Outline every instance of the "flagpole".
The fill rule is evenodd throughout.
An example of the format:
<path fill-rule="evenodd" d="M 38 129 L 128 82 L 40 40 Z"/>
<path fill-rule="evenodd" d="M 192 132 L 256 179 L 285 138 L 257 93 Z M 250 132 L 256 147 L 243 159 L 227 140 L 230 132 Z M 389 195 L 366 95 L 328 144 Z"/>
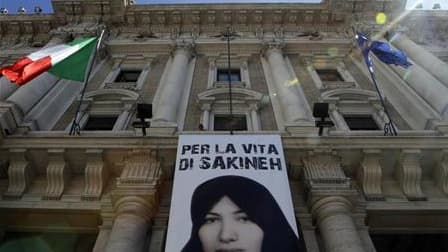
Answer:
<path fill-rule="evenodd" d="M 377 93 L 380 99 L 380 101 L 385 113 L 388 120 L 389 121 L 384 124 L 384 135 L 387 136 L 397 136 L 398 134 L 390 115 L 387 109 L 383 96 L 382 96 L 377 83 L 373 70 L 373 65 L 370 59 L 369 52 L 370 54 L 370 49 L 365 44 L 361 45 L 359 41 L 358 41 L 357 42 L 359 48 L 360 48 L 362 56 L 367 67 L 374 85 Z M 354 27 L 351 28 L 356 36 L 357 40 L 359 35 L 357 33 Z M 368 40 L 369 39 L 364 40 L 367 42 Z"/>
<path fill-rule="evenodd" d="M 380 99 L 381 104 L 384 109 L 384 111 L 389 121 L 384 124 L 384 135 L 387 136 L 398 136 L 397 131 L 394 125 L 390 115 L 388 111 L 384 100 L 380 92 L 376 79 L 372 70 L 369 66 L 368 68 L 369 72 L 371 76 L 371 78 L 374 84 L 376 90 Z"/>
<path fill-rule="evenodd" d="M 105 30 L 106 29 L 103 29 L 97 42 L 97 44 L 90 62 L 88 71 L 84 81 L 83 89 L 82 90 L 80 100 L 78 104 L 74 119 L 70 130 L 69 135 L 76 135 L 74 134 L 80 135 L 80 127 L 78 118 L 82 103 L 83 99 L 90 76 L 90 75 L 92 71 L 95 59 L 100 47 L 101 43 Z"/>

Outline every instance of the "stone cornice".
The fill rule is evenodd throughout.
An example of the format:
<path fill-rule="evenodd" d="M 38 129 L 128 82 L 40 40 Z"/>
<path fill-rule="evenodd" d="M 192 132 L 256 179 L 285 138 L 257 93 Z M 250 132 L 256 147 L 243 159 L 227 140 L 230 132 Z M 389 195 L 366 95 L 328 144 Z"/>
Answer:
<path fill-rule="evenodd" d="M 101 135 L 84 133 L 80 136 L 69 136 L 64 132 L 50 132 L 30 133 L 24 136 L 9 136 L 3 139 L 3 143 L 0 148 L 6 150 L 12 148 L 41 149 L 44 148 L 69 148 L 124 149 L 147 148 L 163 150 L 164 149 L 177 149 L 177 136 L 168 137 L 164 136 L 159 137 L 155 136 L 145 137 L 131 136 L 132 132 L 130 131 L 121 136 L 112 134 L 105 134 Z M 344 150 L 369 148 L 374 149 L 405 149 L 411 146 L 416 149 L 445 149 L 448 144 L 448 136 L 413 135 L 402 133 L 402 136 L 392 137 L 386 137 L 381 135 L 369 136 L 353 136 L 349 135 L 325 137 L 298 137 L 282 136 L 283 146 L 286 149 L 344 149 Z M 267 134 L 282 134 L 282 132 L 264 132 Z M 193 133 L 201 134 L 204 132 L 188 132 Z"/>

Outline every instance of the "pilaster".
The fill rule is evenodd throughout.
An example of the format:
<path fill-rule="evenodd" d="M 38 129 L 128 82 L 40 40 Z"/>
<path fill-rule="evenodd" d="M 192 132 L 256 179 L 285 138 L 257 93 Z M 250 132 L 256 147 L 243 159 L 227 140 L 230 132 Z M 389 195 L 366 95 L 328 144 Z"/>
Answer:
<path fill-rule="evenodd" d="M 9 182 L 7 191 L 5 192 L 4 197 L 11 198 L 20 198 L 26 190 L 29 185 L 31 181 L 33 176 L 33 172 L 31 168 L 31 165 L 26 158 L 26 149 L 10 149 L 9 152 L 10 158 L 8 172 Z"/>
<path fill-rule="evenodd" d="M 43 199 L 50 200 L 59 200 L 62 195 L 65 188 L 67 184 L 70 174 L 68 165 L 64 158 L 65 149 L 48 149 L 48 163 L 46 171 L 47 179 L 47 185 L 46 190 L 43 196 Z"/>
<path fill-rule="evenodd" d="M 85 182 L 84 191 L 81 197 L 84 200 L 99 200 L 102 194 L 102 190 L 107 183 L 108 173 L 103 160 L 103 150 L 97 149 L 87 149 L 86 152 L 87 159 L 86 163 L 85 176 Z"/>
<path fill-rule="evenodd" d="M 421 151 L 414 149 L 406 149 L 401 152 L 396 168 L 396 176 L 400 183 L 401 188 L 406 197 L 410 200 L 416 201 L 419 200 L 425 200 L 426 198 L 421 189 L 421 183 L 422 169 L 420 163 Z"/>
<path fill-rule="evenodd" d="M 367 149 L 363 150 L 364 156 L 362 162 L 361 160 L 360 168 L 358 172 L 358 180 L 360 184 L 365 197 L 370 200 L 380 200 L 384 199 L 382 191 L 382 171 L 380 162 L 381 158 L 381 150 L 373 149 Z"/>

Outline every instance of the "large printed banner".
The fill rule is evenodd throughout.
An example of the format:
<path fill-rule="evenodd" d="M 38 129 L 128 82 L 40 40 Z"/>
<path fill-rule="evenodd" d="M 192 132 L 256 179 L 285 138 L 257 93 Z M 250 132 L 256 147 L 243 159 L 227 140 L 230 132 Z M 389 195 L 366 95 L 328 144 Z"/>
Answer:
<path fill-rule="evenodd" d="M 273 252 L 299 251 L 298 234 L 294 214 L 281 140 L 278 135 L 181 135 L 179 139 L 166 246 L 165 252 L 214 252 L 218 251 Z"/>

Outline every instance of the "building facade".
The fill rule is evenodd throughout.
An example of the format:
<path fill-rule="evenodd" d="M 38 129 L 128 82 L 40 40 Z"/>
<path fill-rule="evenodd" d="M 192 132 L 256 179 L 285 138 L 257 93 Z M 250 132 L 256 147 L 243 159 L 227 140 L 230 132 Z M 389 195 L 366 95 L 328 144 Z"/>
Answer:
<path fill-rule="evenodd" d="M 47 246 L 41 251 L 164 251 L 178 138 L 179 134 L 228 134 L 231 127 L 236 134 L 279 134 L 282 138 L 296 218 L 307 252 L 416 251 L 447 251 L 448 211 L 448 16 L 446 11 L 406 11 L 404 0 L 325 0 L 318 4 L 295 3 L 283 4 L 213 4 L 139 5 L 130 0 L 52 0 L 54 14 L 0 15 L 0 65 L 7 65 L 34 51 L 82 37 L 97 35 L 104 29 L 104 40 L 97 55 L 84 97 L 80 99 L 82 83 L 57 78 L 46 72 L 21 88 L 0 77 L 0 251 L 23 251 L 26 246 Z M 384 64 L 373 57 L 375 72 L 388 111 L 398 131 L 398 136 L 385 136 L 383 128 L 388 119 L 354 39 L 353 28 L 378 39 L 389 39 L 392 45 L 406 52 L 414 65 L 407 69 Z M 313 103 L 329 103 L 329 115 L 334 125 L 319 135 L 313 115 Z M 135 127 L 137 103 L 152 104 L 153 115 L 146 137 Z M 78 105 L 80 109 L 80 135 L 68 135 Z M 237 35 L 230 41 L 230 56 L 226 40 L 219 36 L 228 29 Z M 231 117 L 228 75 L 232 82 L 232 113 Z M 385 13 L 386 21 L 378 20 L 378 13 Z"/>

